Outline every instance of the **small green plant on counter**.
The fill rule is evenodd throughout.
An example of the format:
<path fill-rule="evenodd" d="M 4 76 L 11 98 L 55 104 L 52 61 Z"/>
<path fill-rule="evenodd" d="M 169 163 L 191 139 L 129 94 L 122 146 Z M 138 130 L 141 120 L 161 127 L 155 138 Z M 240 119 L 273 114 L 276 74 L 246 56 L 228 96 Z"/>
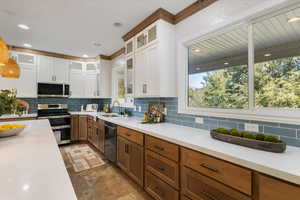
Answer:
<path fill-rule="evenodd" d="M 279 140 L 278 137 L 269 135 L 266 135 L 262 133 L 259 133 L 255 134 L 248 131 L 240 131 L 236 129 L 229 129 L 231 130 L 224 128 L 218 128 L 213 131 L 215 131 L 222 134 L 235 136 L 236 137 L 242 137 L 244 138 L 256 140 L 263 141 L 271 142 L 276 143 L 280 143 L 283 142 Z"/>

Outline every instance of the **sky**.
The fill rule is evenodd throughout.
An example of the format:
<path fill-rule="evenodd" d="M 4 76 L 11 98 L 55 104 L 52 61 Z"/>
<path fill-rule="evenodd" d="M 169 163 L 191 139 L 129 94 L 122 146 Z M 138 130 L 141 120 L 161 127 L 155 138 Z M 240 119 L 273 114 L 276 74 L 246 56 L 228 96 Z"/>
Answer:
<path fill-rule="evenodd" d="M 197 73 L 195 74 L 190 74 L 189 77 L 189 88 L 193 88 L 196 89 L 194 88 L 200 89 L 198 88 L 203 88 L 203 84 L 200 83 L 203 82 L 204 82 L 204 77 L 208 74 L 206 73 Z"/>

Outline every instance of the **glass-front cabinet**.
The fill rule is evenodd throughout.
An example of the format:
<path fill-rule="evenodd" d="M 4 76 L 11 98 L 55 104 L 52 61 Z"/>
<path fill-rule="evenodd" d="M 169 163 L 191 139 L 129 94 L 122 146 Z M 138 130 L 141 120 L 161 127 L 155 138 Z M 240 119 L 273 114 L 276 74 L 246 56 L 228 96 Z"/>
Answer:
<path fill-rule="evenodd" d="M 148 40 L 147 43 L 151 43 L 155 41 L 156 41 L 157 37 L 157 25 L 155 24 L 151 26 L 147 29 L 147 36 Z"/>
<path fill-rule="evenodd" d="M 134 41 L 136 40 L 132 39 L 130 40 L 128 40 L 125 44 L 125 54 L 128 56 L 132 54 L 133 54 L 134 50 Z"/>
<path fill-rule="evenodd" d="M 136 50 L 138 50 L 156 41 L 158 37 L 157 36 L 157 24 L 155 23 L 152 25 L 151 25 L 146 29 L 136 36 L 136 40 L 135 38 L 136 44 Z M 127 44 L 129 44 L 128 42 Z"/>
<path fill-rule="evenodd" d="M 126 58 L 126 95 L 128 96 L 132 96 L 133 94 L 133 89 L 134 81 L 133 83 L 134 77 L 133 79 L 134 73 L 134 60 L 133 56 L 131 56 Z"/>

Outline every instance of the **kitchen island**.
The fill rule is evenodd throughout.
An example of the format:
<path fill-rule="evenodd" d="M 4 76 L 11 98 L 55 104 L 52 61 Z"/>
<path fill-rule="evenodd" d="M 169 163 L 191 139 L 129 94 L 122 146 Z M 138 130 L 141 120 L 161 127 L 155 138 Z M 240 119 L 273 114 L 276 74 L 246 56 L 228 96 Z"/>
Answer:
<path fill-rule="evenodd" d="M 76 196 L 57 144 L 49 123 L 48 120 L 34 120 L 32 121 L 17 122 L 28 125 L 27 126 L 24 131 L 18 136 L 4 138 L 0 138 L 0 169 L 1 173 L 0 177 L 0 186 L 1 190 L 0 195 L 0 199 L 7 200 L 77 200 Z"/>

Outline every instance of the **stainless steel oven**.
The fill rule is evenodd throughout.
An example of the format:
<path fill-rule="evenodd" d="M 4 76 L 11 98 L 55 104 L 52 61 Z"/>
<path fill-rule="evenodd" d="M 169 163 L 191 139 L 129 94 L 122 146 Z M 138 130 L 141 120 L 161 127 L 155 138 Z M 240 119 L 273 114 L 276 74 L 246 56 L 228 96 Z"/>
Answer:
<path fill-rule="evenodd" d="M 38 119 L 48 119 L 55 137 L 59 145 L 64 144 L 70 143 L 71 141 L 71 125 L 70 127 L 71 121 L 71 116 L 68 111 L 68 105 L 66 104 L 38 104 Z"/>
<path fill-rule="evenodd" d="M 37 88 L 37 95 L 40 97 L 69 97 L 70 95 L 70 88 L 69 84 L 59 83 L 38 83 Z"/>

